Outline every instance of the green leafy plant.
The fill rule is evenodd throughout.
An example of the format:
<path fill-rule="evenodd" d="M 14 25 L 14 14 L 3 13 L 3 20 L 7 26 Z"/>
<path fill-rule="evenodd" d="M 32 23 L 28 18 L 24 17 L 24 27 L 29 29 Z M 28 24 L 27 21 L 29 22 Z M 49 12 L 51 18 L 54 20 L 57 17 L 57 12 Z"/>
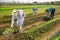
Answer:
<path fill-rule="evenodd" d="M 14 34 L 14 32 L 13 28 L 7 28 L 3 33 L 3 35 L 7 37 L 8 36 L 12 34 L 13 32 Z"/>

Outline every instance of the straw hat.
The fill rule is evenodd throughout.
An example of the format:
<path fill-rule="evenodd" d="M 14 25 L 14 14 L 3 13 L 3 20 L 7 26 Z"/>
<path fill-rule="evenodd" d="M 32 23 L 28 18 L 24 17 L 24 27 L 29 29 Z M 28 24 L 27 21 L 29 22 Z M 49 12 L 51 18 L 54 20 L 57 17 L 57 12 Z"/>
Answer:
<path fill-rule="evenodd" d="M 16 8 L 14 11 L 13 9 L 13 13 L 17 12 Z"/>

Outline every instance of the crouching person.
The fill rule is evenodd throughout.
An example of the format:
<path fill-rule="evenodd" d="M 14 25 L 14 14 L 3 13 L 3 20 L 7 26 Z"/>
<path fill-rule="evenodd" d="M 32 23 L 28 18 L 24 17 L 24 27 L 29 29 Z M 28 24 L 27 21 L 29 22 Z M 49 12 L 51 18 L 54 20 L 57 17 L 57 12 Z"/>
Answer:
<path fill-rule="evenodd" d="M 16 23 L 18 27 L 20 33 L 21 31 L 22 33 L 22 27 L 24 20 L 24 11 L 22 10 L 13 10 L 12 15 L 11 27 L 13 27 L 14 21 L 16 19 L 17 19 Z"/>
<path fill-rule="evenodd" d="M 33 14 L 34 15 L 38 14 L 37 13 L 38 8 L 37 10 L 37 8 L 32 8 Z"/>
<path fill-rule="evenodd" d="M 48 8 L 47 10 L 46 8 L 47 16 L 48 18 L 49 16 L 52 20 L 54 18 L 55 12 L 55 8 Z"/>

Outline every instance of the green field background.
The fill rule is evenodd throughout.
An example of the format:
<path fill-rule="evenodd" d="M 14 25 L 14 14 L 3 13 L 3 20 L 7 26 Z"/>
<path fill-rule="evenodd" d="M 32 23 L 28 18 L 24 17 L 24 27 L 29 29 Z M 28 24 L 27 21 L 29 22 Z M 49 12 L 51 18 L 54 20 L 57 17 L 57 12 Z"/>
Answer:
<path fill-rule="evenodd" d="M 12 10 L 16 9 L 20 9 L 24 10 L 24 12 L 27 16 L 27 14 L 31 14 L 32 12 L 32 8 L 35 7 L 33 8 L 38 8 L 37 14 L 38 13 L 44 13 L 46 9 L 51 7 L 55 7 L 57 11 L 55 12 L 59 11 L 58 12 L 60 11 L 58 10 L 60 7 L 60 5 L 52 5 L 54 6 L 48 5 L 0 5 L 0 17 L 4 16 L 11 15 L 12 11 Z"/>

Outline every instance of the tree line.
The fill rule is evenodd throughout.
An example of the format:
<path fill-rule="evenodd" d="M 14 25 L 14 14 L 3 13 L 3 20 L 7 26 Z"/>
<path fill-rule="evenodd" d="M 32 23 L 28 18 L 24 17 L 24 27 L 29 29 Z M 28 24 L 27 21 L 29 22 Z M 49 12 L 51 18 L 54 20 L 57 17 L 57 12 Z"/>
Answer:
<path fill-rule="evenodd" d="M 30 2 L 26 3 L 20 2 L 22 3 L 18 2 L 12 1 L 14 2 L 0 2 L 0 6 L 1 4 L 5 4 L 16 5 L 43 5 L 43 4 L 47 5 L 51 4 L 60 5 L 60 1 L 57 1 L 53 2 L 55 1 L 49 2 L 36 2 L 28 3 Z"/>

